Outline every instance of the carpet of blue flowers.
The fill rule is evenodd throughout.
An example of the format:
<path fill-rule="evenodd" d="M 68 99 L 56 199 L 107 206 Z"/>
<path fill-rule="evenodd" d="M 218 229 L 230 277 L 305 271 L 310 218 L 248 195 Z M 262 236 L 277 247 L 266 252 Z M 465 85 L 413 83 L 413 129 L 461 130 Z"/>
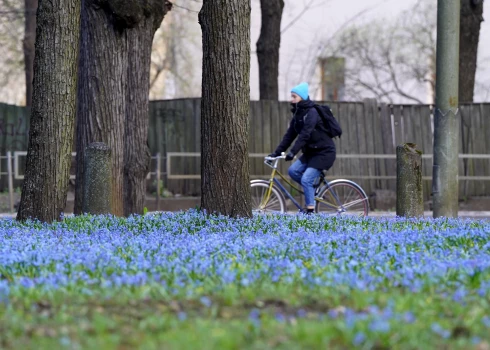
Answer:
<path fill-rule="evenodd" d="M 251 219 L 231 219 L 191 211 L 126 218 L 81 216 L 48 225 L 35 222 L 23 224 L 8 220 L 0 221 L 0 348 L 176 348 L 216 349 L 221 348 L 280 349 L 317 348 L 489 348 L 490 318 L 490 223 L 484 221 L 333 218 L 297 215 L 257 216 Z"/>

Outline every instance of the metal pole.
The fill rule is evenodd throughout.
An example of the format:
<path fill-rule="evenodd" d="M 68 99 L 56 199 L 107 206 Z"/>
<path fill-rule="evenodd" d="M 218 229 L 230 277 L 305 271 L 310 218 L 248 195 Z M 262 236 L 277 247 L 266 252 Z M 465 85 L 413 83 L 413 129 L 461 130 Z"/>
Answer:
<path fill-rule="evenodd" d="M 7 154 L 7 159 L 8 165 L 7 163 L 8 179 L 9 196 L 10 208 L 10 212 L 14 214 L 14 199 L 13 195 L 14 193 L 13 184 L 13 180 L 12 159 L 12 155 L 10 151 L 8 151 Z"/>
<path fill-rule="evenodd" d="M 160 171 L 161 163 L 161 157 L 160 153 L 157 153 L 156 175 L 157 191 L 157 196 L 156 200 L 157 210 L 158 212 L 160 209 L 160 179 L 161 175 Z"/>
<path fill-rule="evenodd" d="M 438 0 L 437 31 L 437 56 L 436 79 L 436 107 L 434 115 L 434 147 L 433 170 L 433 217 L 458 217 L 458 170 L 459 132 L 460 120 L 458 94 L 459 72 L 459 54 L 460 0 Z"/>

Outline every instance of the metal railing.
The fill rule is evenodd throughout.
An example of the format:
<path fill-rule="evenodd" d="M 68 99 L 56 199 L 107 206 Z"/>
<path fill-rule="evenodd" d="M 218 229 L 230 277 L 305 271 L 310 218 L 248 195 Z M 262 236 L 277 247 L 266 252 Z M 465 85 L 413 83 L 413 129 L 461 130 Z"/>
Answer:
<path fill-rule="evenodd" d="M 24 175 L 20 173 L 19 168 L 20 170 L 20 163 L 19 158 L 27 156 L 27 151 L 15 151 L 13 152 L 14 170 L 14 179 L 18 180 L 22 180 L 24 179 Z M 70 174 L 70 179 L 74 180 L 75 179 L 75 175 L 74 174 Z M 72 157 L 76 157 L 76 152 L 72 152 Z"/>
<path fill-rule="evenodd" d="M 150 170 L 146 178 L 148 181 L 154 175 L 156 182 L 156 205 L 158 211 L 160 206 L 160 184 L 163 174 L 167 180 L 201 179 L 201 174 L 174 174 L 172 171 L 172 159 L 178 157 L 200 157 L 202 153 L 196 152 L 167 152 L 163 158 L 159 152 L 150 158 L 156 162 L 154 168 Z M 14 195 L 13 180 L 24 180 L 24 174 L 20 173 L 20 162 L 19 158 L 27 155 L 27 151 L 18 151 L 12 152 L 8 151 L 5 156 L 0 155 L 0 159 L 7 159 L 7 172 L 2 171 L 0 161 L 0 176 L 8 176 L 9 201 L 11 213 L 14 212 Z M 396 154 L 337 154 L 337 159 L 389 159 L 396 160 Z M 345 174 L 341 175 L 350 179 L 379 180 L 396 180 L 396 176 L 368 175 L 353 175 Z M 459 154 L 459 159 L 485 159 L 490 160 L 490 154 Z M 490 176 L 459 176 L 459 180 L 474 181 L 490 181 Z M 262 158 L 268 155 L 264 153 L 249 153 L 250 158 Z M 432 154 L 423 154 L 422 159 L 432 159 Z M 162 160 L 165 159 L 166 171 L 162 172 Z M 259 178 L 265 175 L 259 175 L 251 174 L 250 178 Z M 422 180 L 432 180 L 432 176 L 423 176 Z M 339 178 L 338 174 L 337 176 L 326 176 L 326 178 L 331 179 Z M 75 174 L 70 174 L 70 179 L 75 180 L 76 178 Z M 76 152 L 72 152 L 72 157 L 76 157 Z"/>
<path fill-rule="evenodd" d="M 14 211 L 14 196 L 13 179 L 14 173 L 13 175 L 12 162 L 12 152 L 8 151 L 5 156 L 0 156 L 0 160 L 5 159 L 7 159 L 7 172 L 3 172 L 1 168 L 1 160 L 0 163 L 0 177 L 3 175 L 7 175 L 8 179 L 9 201 L 9 205 L 11 213 L 15 212 Z"/>
<path fill-rule="evenodd" d="M 14 180 L 23 180 L 25 175 L 20 172 L 21 157 L 25 157 L 27 155 L 27 151 L 15 151 L 13 152 L 9 151 L 4 155 L 0 155 L 0 160 L 6 159 L 7 161 L 7 171 L 2 171 L 2 162 L 0 161 L 0 178 L 3 176 L 7 176 L 8 180 L 9 202 L 10 212 L 14 214 L 14 188 L 13 186 Z M 159 185 L 163 172 L 161 172 L 161 162 L 162 158 L 159 152 L 150 158 L 156 161 L 156 166 L 152 172 L 151 169 L 146 178 L 147 180 L 151 179 L 151 176 L 155 176 L 157 183 L 157 208 L 159 211 L 160 203 L 160 187 Z M 70 179 L 75 181 L 76 175 L 74 174 L 70 174 Z M 76 152 L 72 152 L 72 157 L 76 157 Z"/>
<path fill-rule="evenodd" d="M 200 174 L 174 174 L 172 171 L 172 158 L 179 157 L 200 157 L 202 153 L 194 152 L 166 152 L 166 178 L 170 180 L 195 179 L 199 179 L 201 178 Z M 380 160 L 391 159 L 396 160 L 396 154 L 337 154 L 336 158 L 339 159 L 382 159 Z M 381 175 L 369 175 L 343 174 L 342 176 L 352 179 L 377 180 L 396 180 L 396 175 L 389 176 Z M 490 154 L 459 154 L 459 159 L 486 159 L 490 160 Z M 458 176 L 459 180 L 478 181 L 490 181 L 490 176 Z M 253 158 L 262 158 L 268 155 L 265 153 L 250 153 L 249 156 Z M 432 154 L 426 154 L 422 155 L 422 159 L 432 159 Z M 432 180 L 432 176 L 423 176 L 422 179 L 428 181 Z M 259 175 L 251 174 L 250 177 L 253 178 L 263 177 L 265 175 Z M 330 175 L 326 179 L 335 179 L 340 176 Z"/>

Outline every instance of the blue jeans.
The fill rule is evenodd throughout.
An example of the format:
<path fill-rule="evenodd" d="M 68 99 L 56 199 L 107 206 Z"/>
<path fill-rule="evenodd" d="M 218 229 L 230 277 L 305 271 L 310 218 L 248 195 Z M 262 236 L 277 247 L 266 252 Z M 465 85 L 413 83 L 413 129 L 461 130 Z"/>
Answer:
<path fill-rule="evenodd" d="M 290 177 L 294 180 L 302 185 L 304 191 L 305 197 L 305 204 L 310 207 L 315 205 L 314 194 L 315 191 L 313 185 L 316 178 L 321 174 L 321 170 L 315 169 L 316 168 L 307 167 L 307 164 L 298 160 L 290 166 L 288 172 Z"/>

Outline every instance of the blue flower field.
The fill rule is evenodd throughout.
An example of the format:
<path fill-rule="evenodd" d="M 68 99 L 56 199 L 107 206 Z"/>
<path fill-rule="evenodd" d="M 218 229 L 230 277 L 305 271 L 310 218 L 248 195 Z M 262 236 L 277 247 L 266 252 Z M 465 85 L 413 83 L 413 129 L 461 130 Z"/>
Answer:
<path fill-rule="evenodd" d="M 85 216 L 67 218 L 54 224 L 31 222 L 24 224 L 9 220 L 0 221 L 0 348 L 5 349 L 292 349 L 390 349 L 488 349 L 490 340 L 490 222 L 449 219 L 384 219 L 289 215 L 256 216 L 251 219 L 230 219 L 194 211 L 158 214 L 126 218 Z"/>

